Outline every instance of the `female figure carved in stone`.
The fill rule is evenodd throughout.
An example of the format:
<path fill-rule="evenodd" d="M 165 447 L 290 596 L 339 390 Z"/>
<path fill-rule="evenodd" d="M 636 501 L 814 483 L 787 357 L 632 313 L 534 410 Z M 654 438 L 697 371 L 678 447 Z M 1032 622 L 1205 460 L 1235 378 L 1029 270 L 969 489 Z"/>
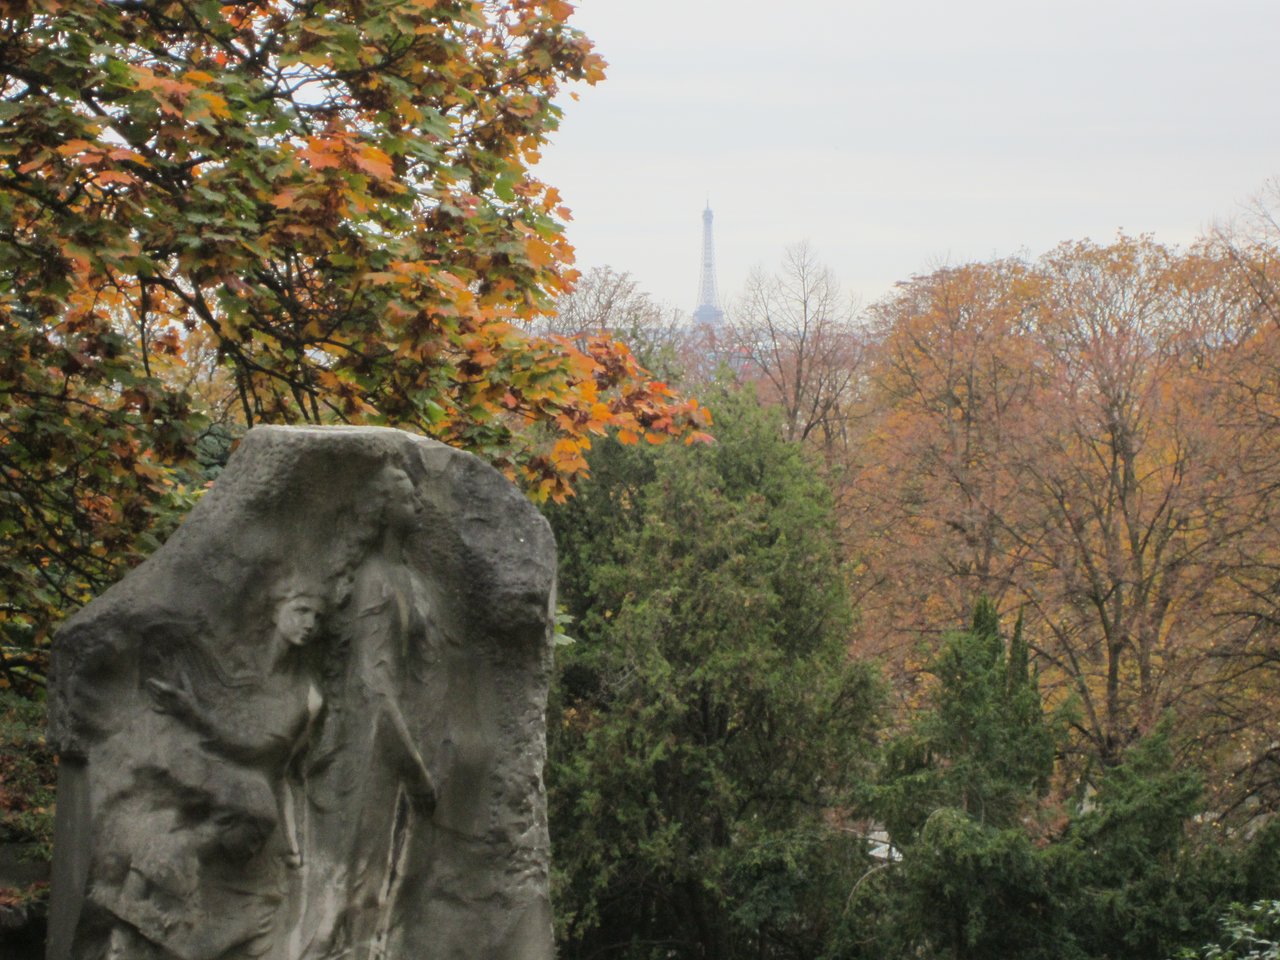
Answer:
<path fill-rule="evenodd" d="M 116 883 L 107 869 L 94 899 L 118 919 L 108 937 L 107 958 L 176 957 L 185 960 L 261 956 L 270 946 L 287 885 L 281 868 L 301 866 L 292 770 L 321 713 L 322 701 L 305 648 L 317 636 L 324 604 L 317 590 L 292 577 L 274 591 L 270 634 L 250 652 L 247 672 L 230 674 L 190 645 L 163 679 L 152 675 L 143 682 L 154 712 L 157 740 L 169 751 L 132 771 L 132 782 L 118 802 L 117 816 L 136 818 L 146 836 L 114 855 Z"/>
<path fill-rule="evenodd" d="M 297 834 L 295 803 L 288 771 L 309 739 L 324 701 L 300 650 L 317 637 L 324 600 L 300 578 L 289 578 L 276 593 L 279 599 L 264 660 L 257 665 L 259 682 L 249 695 L 242 694 L 215 709 L 203 708 L 183 675 L 177 686 L 152 677 L 146 683 L 158 710 L 171 715 L 201 735 L 207 748 L 238 764 L 264 773 L 273 783 L 279 820 L 287 846 L 284 861 L 289 867 L 301 866 L 302 857 Z"/>
<path fill-rule="evenodd" d="M 330 863 L 323 885 L 343 892 L 336 902 L 314 895 L 311 918 L 303 924 L 315 933 L 305 958 L 373 958 L 381 956 L 410 834 L 425 829 L 436 801 L 436 785 L 417 735 L 406 716 L 406 701 L 416 704 L 431 641 L 431 617 L 427 586 L 405 553 L 420 512 L 413 484 L 403 469 L 387 464 L 372 485 L 376 494 L 349 569 L 350 593 L 337 625 L 349 649 L 339 715 L 330 716 L 326 740 L 333 740 L 331 765 L 316 776 L 328 810 L 317 815 L 317 839 Z"/>

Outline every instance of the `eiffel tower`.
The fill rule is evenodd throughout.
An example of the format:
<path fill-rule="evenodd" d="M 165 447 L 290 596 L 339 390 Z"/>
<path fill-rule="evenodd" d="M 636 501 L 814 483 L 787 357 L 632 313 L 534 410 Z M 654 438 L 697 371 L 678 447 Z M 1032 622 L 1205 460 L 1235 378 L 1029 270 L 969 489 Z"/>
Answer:
<path fill-rule="evenodd" d="M 695 324 L 717 329 L 723 324 L 724 312 L 719 306 L 716 285 L 713 238 L 713 214 L 708 202 L 702 214 L 703 226 L 703 248 L 698 300 L 698 305 L 692 315 Z"/>

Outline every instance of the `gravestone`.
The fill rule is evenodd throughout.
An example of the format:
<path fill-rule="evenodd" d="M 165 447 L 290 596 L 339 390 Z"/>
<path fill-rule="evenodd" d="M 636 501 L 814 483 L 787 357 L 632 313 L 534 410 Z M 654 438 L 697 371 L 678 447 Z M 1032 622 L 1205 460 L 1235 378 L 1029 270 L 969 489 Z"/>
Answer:
<path fill-rule="evenodd" d="M 441 444 L 389 429 L 258 427 L 249 432 L 215 484 L 162 549 L 64 625 L 55 642 L 49 728 L 60 762 L 49 945 L 49 960 L 398 960 L 550 960 L 553 952 L 548 889 L 548 845 L 542 772 L 555 562 L 550 528 L 515 488 L 481 460 Z"/>

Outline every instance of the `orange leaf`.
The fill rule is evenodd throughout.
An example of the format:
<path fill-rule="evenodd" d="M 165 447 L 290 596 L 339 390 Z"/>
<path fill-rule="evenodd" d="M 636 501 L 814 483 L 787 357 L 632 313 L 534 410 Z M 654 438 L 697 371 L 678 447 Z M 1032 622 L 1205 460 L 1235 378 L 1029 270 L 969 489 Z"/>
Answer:
<path fill-rule="evenodd" d="M 390 156 L 380 149 L 373 146 L 367 146 L 353 156 L 353 162 L 357 169 L 379 179 L 390 179 L 394 174 Z"/>
<path fill-rule="evenodd" d="M 94 182 L 100 185 L 104 184 L 117 183 L 128 185 L 132 185 L 137 182 L 135 177 L 127 172 L 109 170 L 98 173 L 94 178 Z"/>
<path fill-rule="evenodd" d="M 67 141 L 55 149 L 58 153 L 64 156 L 69 156 L 82 153 L 96 148 L 96 144 L 82 139 L 73 139 Z"/>
<path fill-rule="evenodd" d="M 321 170 L 331 168 L 339 168 L 341 164 L 340 155 L 333 150 L 334 144 L 316 137 L 311 137 L 308 142 L 308 146 L 299 151 L 300 158 L 307 162 L 313 170 Z"/>

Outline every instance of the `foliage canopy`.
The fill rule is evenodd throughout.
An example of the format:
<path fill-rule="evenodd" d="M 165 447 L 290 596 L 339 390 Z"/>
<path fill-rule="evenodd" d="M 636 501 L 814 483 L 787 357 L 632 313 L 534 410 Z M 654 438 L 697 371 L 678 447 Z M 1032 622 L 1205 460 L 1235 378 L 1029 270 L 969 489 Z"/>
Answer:
<path fill-rule="evenodd" d="M 612 427 L 655 440 L 705 424 L 701 411 L 646 375 L 623 346 L 602 336 L 583 344 L 526 336 L 515 324 L 547 308 L 574 278 L 559 194 L 529 173 L 560 113 L 552 99 L 565 81 L 598 81 L 604 64 L 567 20 L 573 7 L 562 0 L 336 0 L 195 0 L 14 0 L 0 6 L 0 433 L 4 491 L 0 527 L 6 547 L 0 600 L 11 637 L 46 625 L 114 577 L 144 546 L 139 537 L 172 502 L 210 419 L 232 422 L 232 432 L 254 422 L 367 422 L 406 427 L 486 455 L 540 496 L 563 497 L 583 470 L 591 436 Z"/>

